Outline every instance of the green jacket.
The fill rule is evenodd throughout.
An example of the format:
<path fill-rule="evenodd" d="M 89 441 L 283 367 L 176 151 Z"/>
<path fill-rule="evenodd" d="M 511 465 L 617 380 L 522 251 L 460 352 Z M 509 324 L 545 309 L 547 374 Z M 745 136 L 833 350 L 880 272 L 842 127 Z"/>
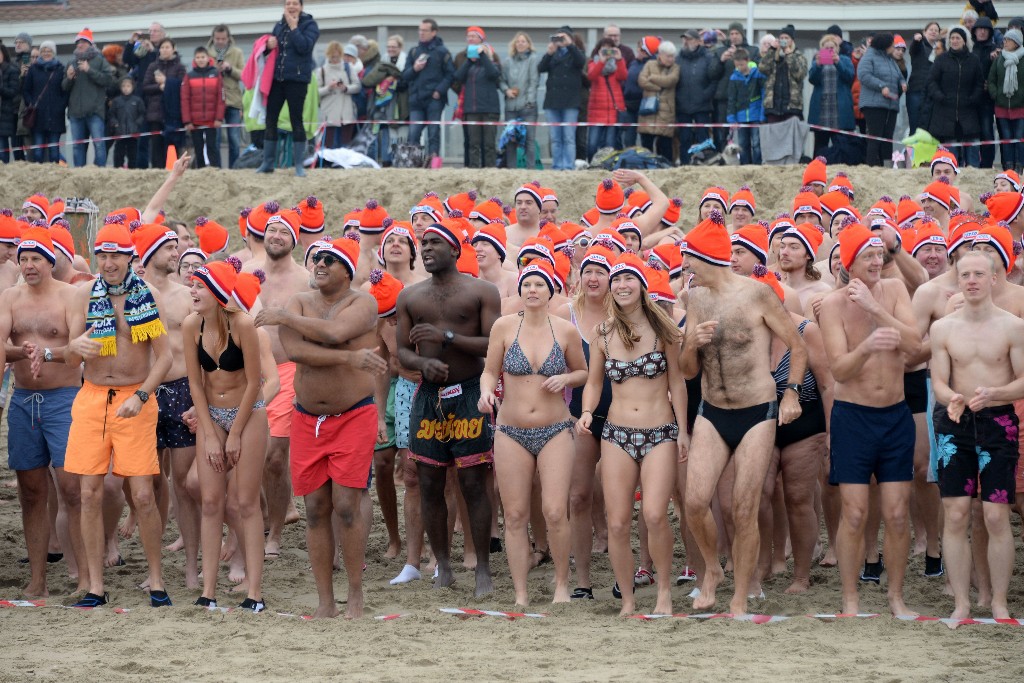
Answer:
<path fill-rule="evenodd" d="M 1024 64 L 1018 65 L 1017 89 L 1012 96 L 1008 97 L 1003 93 L 1003 85 L 1006 69 L 1006 64 L 1001 54 L 998 59 L 992 62 L 987 81 L 987 90 L 994 102 L 995 106 L 1013 109 L 1024 107 Z"/>
<path fill-rule="evenodd" d="M 303 110 L 303 118 L 305 131 L 307 139 L 313 139 L 319 127 L 319 93 L 315 79 L 307 89 L 306 97 Z M 250 117 L 249 113 L 254 91 L 246 90 L 243 95 L 242 109 L 245 129 L 250 132 L 257 130 L 265 130 L 265 125 Z M 278 126 L 280 130 L 291 132 L 291 127 L 287 102 L 281 110 Z"/>
<path fill-rule="evenodd" d="M 229 46 L 222 55 L 218 53 L 211 38 L 206 45 L 212 60 L 217 64 L 217 59 L 221 58 L 224 64 L 230 65 L 230 70 L 222 70 L 224 98 L 226 107 L 242 109 L 242 87 L 240 83 L 241 74 L 245 66 L 245 58 L 242 50 L 235 45 L 234 38 L 230 39 Z"/>
<path fill-rule="evenodd" d="M 65 73 L 62 83 L 62 88 L 68 95 L 68 118 L 83 118 L 93 115 L 106 119 L 107 89 L 114 84 L 114 70 L 99 51 L 88 60 L 88 72 L 76 70 L 75 78 L 69 79 Z M 78 65 L 73 55 L 69 64 Z"/>

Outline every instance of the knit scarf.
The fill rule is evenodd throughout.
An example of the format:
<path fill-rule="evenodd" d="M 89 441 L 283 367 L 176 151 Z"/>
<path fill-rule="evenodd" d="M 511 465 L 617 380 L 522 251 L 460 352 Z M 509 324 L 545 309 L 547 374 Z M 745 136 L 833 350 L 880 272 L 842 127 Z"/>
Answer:
<path fill-rule="evenodd" d="M 821 66 L 822 84 L 820 107 L 820 125 L 830 128 L 838 128 L 839 123 L 838 118 L 837 87 L 838 87 L 837 70 L 834 65 L 829 64 Z"/>
<path fill-rule="evenodd" d="M 166 333 L 153 297 L 147 285 L 130 269 L 122 285 L 108 285 L 101 275 L 96 279 L 91 290 L 86 325 L 92 328 L 90 338 L 101 341 L 101 356 L 113 356 L 117 354 L 116 341 L 116 315 L 110 296 L 126 295 L 124 317 L 131 330 L 133 343 L 139 343 L 159 336 Z"/>
<path fill-rule="evenodd" d="M 1001 53 L 1005 63 L 1005 70 L 1004 79 L 1002 87 L 1003 92 L 1007 97 L 1011 97 L 1018 89 L 1018 64 L 1021 58 L 1024 57 L 1024 45 L 1016 50 L 1011 52 L 1004 49 Z"/>

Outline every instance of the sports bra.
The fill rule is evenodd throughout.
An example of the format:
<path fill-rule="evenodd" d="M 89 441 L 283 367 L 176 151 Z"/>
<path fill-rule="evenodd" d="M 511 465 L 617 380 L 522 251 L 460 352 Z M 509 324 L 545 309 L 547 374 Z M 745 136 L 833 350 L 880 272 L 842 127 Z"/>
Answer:
<path fill-rule="evenodd" d="M 790 372 L 790 351 L 787 350 L 772 374 L 776 385 L 778 399 L 781 399 L 787 387 L 787 382 Z M 819 400 L 820 396 L 814 375 L 808 367 L 803 378 L 798 398 L 800 402 L 805 402 Z M 804 319 L 798 327 L 799 332 L 802 337 L 806 325 L 811 321 Z"/>
<path fill-rule="evenodd" d="M 535 374 L 549 377 L 564 373 L 567 368 L 565 356 L 555 337 L 552 324 L 548 316 L 548 321 L 553 339 L 553 346 L 547 357 L 538 370 L 534 372 L 532 366 L 518 342 L 518 338 L 523 324 L 523 313 L 520 312 L 520 322 L 514 342 L 505 355 L 502 369 L 504 373 L 514 376 L 527 376 Z"/>
<path fill-rule="evenodd" d="M 667 372 L 667 360 L 664 353 L 656 350 L 658 342 L 657 336 L 655 336 L 654 349 L 650 352 L 630 361 L 625 361 L 611 358 L 608 347 L 608 334 L 601 334 L 604 340 L 606 360 L 605 365 L 605 374 L 613 383 L 621 383 L 631 378 L 642 377 L 649 379 L 654 379 Z"/>
<path fill-rule="evenodd" d="M 203 333 L 206 319 L 202 319 L 198 344 L 198 359 L 202 369 L 209 373 L 219 369 L 230 373 L 244 369 L 244 357 L 241 349 L 236 345 L 231 336 L 230 322 L 228 322 L 227 333 L 228 339 L 227 344 L 218 361 L 214 360 L 203 347 Z"/>

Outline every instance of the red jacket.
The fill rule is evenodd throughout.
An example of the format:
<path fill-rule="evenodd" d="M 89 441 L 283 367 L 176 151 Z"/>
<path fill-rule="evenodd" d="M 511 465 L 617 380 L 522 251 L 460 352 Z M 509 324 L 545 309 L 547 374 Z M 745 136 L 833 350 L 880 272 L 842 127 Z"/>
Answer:
<path fill-rule="evenodd" d="M 608 76 L 601 75 L 605 63 L 592 59 L 587 66 L 587 76 L 591 83 L 587 116 L 587 121 L 591 123 L 606 124 L 612 124 L 617 122 L 617 112 L 625 111 L 625 105 L 622 90 L 622 84 L 627 80 L 627 68 L 624 60 L 618 59 L 614 73 Z"/>
<path fill-rule="evenodd" d="M 225 117 L 225 103 L 223 97 L 223 84 L 222 77 L 218 69 L 212 64 L 203 69 L 193 68 L 182 81 L 181 94 L 182 120 L 184 124 L 192 124 L 197 127 L 212 126 L 215 121 L 223 121 Z"/>

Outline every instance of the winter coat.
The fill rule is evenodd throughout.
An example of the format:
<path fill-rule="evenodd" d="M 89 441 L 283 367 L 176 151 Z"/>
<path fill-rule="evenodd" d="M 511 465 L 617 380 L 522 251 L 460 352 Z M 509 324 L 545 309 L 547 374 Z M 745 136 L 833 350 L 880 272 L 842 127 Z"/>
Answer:
<path fill-rule="evenodd" d="M 586 63 L 586 57 L 574 44 L 558 48 L 553 54 L 545 52 L 537 68 L 540 73 L 547 73 L 546 90 L 543 108 L 551 110 L 580 109 L 583 102 L 582 93 L 584 85 L 583 73 Z"/>
<path fill-rule="evenodd" d="M 229 39 L 229 45 L 223 53 L 218 52 L 211 37 L 206 46 L 211 58 L 212 62 L 218 65 L 226 65 L 231 68 L 221 70 L 223 85 L 223 97 L 226 107 L 230 108 L 241 109 L 242 105 L 242 89 L 240 81 L 245 64 L 245 56 L 240 48 L 235 45 L 233 38 Z"/>
<path fill-rule="evenodd" d="M 129 67 L 130 73 L 135 83 L 135 94 L 141 96 L 144 79 L 149 67 L 159 58 L 159 51 L 156 46 L 144 55 L 140 56 L 135 52 L 135 43 L 129 41 L 125 43 L 122 58 L 125 64 Z"/>
<path fill-rule="evenodd" d="M 30 67 L 23 80 L 22 93 L 26 106 L 37 106 L 37 115 L 33 132 L 60 134 L 66 132 L 66 122 L 67 95 L 61 86 L 66 67 L 56 59 L 49 62 L 38 61 Z"/>
<path fill-rule="evenodd" d="M 100 52 L 92 48 L 87 54 L 88 72 L 77 69 L 77 57 L 73 54 L 70 63 L 76 67 L 76 75 L 72 80 L 65 75 L 62 81 L 62 88 L 69 93 L 68 102 L 68 118 L 83 118 L 95 115 L 106 118 L 107 89 L 113 84 L 113 69 Z"/>
<path fill-rule="evenodd" d="M 328 61 L 314 72 L 320 98 L 320 119 L 329 126 L 339 126 L 351 123 L 358 119 L 356 104 L 352 96 L 362 90 L 362 84 L 359 78 L 356 64 L 349 64 L 343 60 L 335 65 Z M 338 82 L 348 87 L 345 91 L 329 87 L 333 82 Z"/>
<path fill-rule="evenodd" d="M 272 33 L 278 40 L 278 55 L 274 68 L 274 81 L 310 83 L 314 67 L 313 52 L 320 33 L 318 25 L 311 15 L 301 11 L 295 30 L 290 29 L 283 17 L 274 27 Z"/>
<path fill-rule="evenodd" d="M 966 50 L 957 51 L 946 51 L 936 59 L 931 69 L 928 93 L 933 103 L 932 117 L 928 131 L 941 141 L 951 140 L 955 134 L 956 122 L 960 123 L 964 139 L 977 138 L 981 132 L 978 114 L 978 103 L 985 85 L 980 62 L 977 57 Z"/>
<path fill-rule="evenodd" d="M 718 70 L 714 55 L 701 45 L 696 51 L 679 50 L 676 60 L 680 67 L 679 79 L 676 90 L 676 113 L 681 114 L 711 113 L 714 109 L 714 99 L 717 83 L 715 76 Z"/>
<path fill-rule="evenodd" d="M 807 60 L 798 49 L 783 57 L 788 71 L 788 103 L 775 103 L 777 84 L 777 79 L 779 60 L 779 52 L 777 48 L 771 48 L 762 56 L 758 68 L 766 76 L 764 106 L 766 112 L 774 112 L 784 107 L 786 113 L 803 113 L 803 83 L 808 73 L 808 67 Z"/>
<path fill-rule="evenodd" d="M 361 71 L 361 78 L 365 78 L 382 60 L 378 43 L 373 40 L 369 40 L 366 52 L 365 59 L 361 59 L 363 67 Z M 371 86 L 365 83 L 361 83 L 364 89 L 368 90 Z"/>
<path fill-rule="evenodd" d="M 506 111 L 520 111 L 531 107 L 536 109 L 538 102 L 539 73 L 538 69 L 540 58 L 535 51 L 531 50 L 525 53 L 518 53 L 512 56 L 505 62 L 502 72 L 503 89 L 518 88 L 518 94 L 514 99 L 506 96 L 505 103 Z"/>
<path fill-rule="evenodd" d="M 21 91 L 22 87 L 19 67 L 12 62 L 4 61 L 0 66 L 0 137 L 12 137 L 17 134 L 19 111 L 22 100 Z"/>
<path fill-rule="evenodd" d="M 759 123 L 764 121 L 764 109 L 763 105 L 765 78 L 756 67 L 752 67 L 745 76 L 735 69 L 729 79 L 726 122 L 731 123 Z"/>
<path fill-rule="evenodd" d="M 728 49 L 730 45 L 725 45 L 716 49 L 714 53 L 715 58 L 719 64 L 720 74 L 715 96 L 716 101 L 727 102 L 728 96 L 729 81 L 733 72 L 735 71 L 735 65 L 732 59 L 722 62 L 721 57 Z M 749 61 L 757 63 L 760 59 L 760 55 L 758 47 L 749 45 L 744 41 L 743 45 L 737 46 L 746 49 L 749 54 Z"/>
<path fill-rule="evenodd" d="M 130 70 L 127 65 L 123 64 L 111 65 L 112 73 L 112 83 L 107 89 L 106 93 L 108 106 L 112 100 L 121 95 L 120 89 L 120 85 L 123 79 L 130 76 Z M 133 93 L 138 94 L 136 89 Z"/>
<path fill-rule="evenodd" d="M 212 63 L 202 69 L 196 67 L 187 74 L 181 86 L 181 100 L 182 122 L 199 127 L 210 127 L 217 121 L 223 122 L 225 118 L 225 104 L 223 96 L 223 80 L 217 67 Z"/>
<path fill-rule="evenodd" d="M 852 92 L 852 88 L 856 78 L 856 69 L 850 56 L 841 54 L 834 65 L 837 71 L 837 85 L 836 92 L 838 123 L 838 127 L 843 130 L 853 130 L 856 126 L 854 112 L 854 104 Z M 824 69 L 815 59 L 809 70 L 808 79 L 813 88 L 810 100 L 807 121 L 812 124 L 820 123 L 820 111 Z"/>
<path fill-rule="evenodd" d="M 107 135 L 127 135 L 141 132 L 145 130 L 145 121 L 146 107 L 142 98 L 134 94 L 128 96 L 120 95 L 111 101 L 107 116 Z"/>
<path fill-rule="evenodd" d="M 451 86 L 455 70 L 451 55 L 439 36 L 435 36 L 429 43 L 420 43 L 408 52 L 405 67 L 402 73 L 402 81 L 407 85 L 410 109 L 426 110 L 436 91 L 440 94 L 442 103 L 447 102 L 447 92 Z M 417 59 L 425 53 L 428 58 L 423 69 L 417 72 L 414 68 Z"/>
<path fill-rule="evenodd" d="M 679 65 L 676 61 L 669 67 L 665 67 L 655 58 L 650 58 L 644 64 L 638 77 L 638 84 L 644 97 L 657 95 L 659 104 L 657 114 L 639 117 L 639 133 L 670 137 L 675 135 L 676 130 L 673 126 L 676 122 L 676 88 L 679 78 Z"/>
<path fill-rule="evenodd" d="M 911 73 L 908 83 L 908 92 L 927 92 L 930 74 L 933 63 L 929 58 L 932 52 L 932 47 L 923 37 L 921 41 L 912 40 L 909 45 L 909 50 Z"/>
<path fill-rule="evenodd" d="M 643 89 L 639 84 L 639 78 L 640 74 L 647 62 L 654 58 L 648 57 L 638 58 L 628 64 L 627 71 L 627 78 L 623 85 L 623 95 L 627 111 L 629 111 L 635 114 L 639 109 L 640 103 L 643 96 Z"/>
<path fill-rule="evenodd" d="M 170 60 L 157 60 L 149 66 L 143 81 L 142 93 L 146 103 L 147 111 L 146 120 L 150 123 L 160 123 L 164 121 L 166 113 L 164 109 L 164 92 L 173 87 L 178 88 L 187 75 L 186 69 L 181 63 L 179 56 L 176 52 Z M 155 76 L 157 70 L 161 71 L 166 78 L 164 91 L 157 83 Z M 180 106 L 177 114 L 174 118 L 180 117 Z"/>
<path fill-rule="evenodd" d="M 591 82 L 591 87 L 588 102 L 588 108 L 587 121 L 591 123 L 606 124 L 616 123 L 618 112 L 625 111 L 625 104 L 622 91 L 622 84 L 627 78 L 627 68 L 624 60 L 620 59 L 616 63 L 616 70 L 611 75 L 603 75 L 604 62 L 597 60 L 591 60 L 587 69 L 587 75 Z"/>
<path fill-rule="evenodd" d="M 378 95 L 377 90 L 386 79 L 391 79 L 390 87 L 392 102 L 386 107 L 384 112 L 377 112 L 377 118 L 381 118 L 380 114 L 383 113 L 385 117 L 394 120 L 404 120 L 408 118 L 409 107 L 408 102 L 408 92 L 402 81 L 402 73 L 405 67 L 407 54 L 399 52 L 393 64 L 390 57 L 384 57 L 369 71 L 364 74 L 362 81 L 363 88 L 367 91 L 367 97 L 371 99 L 369 105 L 372 109 L 375 105 L 374 101 Z"/>
<path fill-rule="evenodd" d="M 899 111 L 899 100 L 905 80 L 894 59 L 885 53 L 873 48 L 868 48 L 859 62 L 857 69 L 857 75 L 861 85 L 859 100 L 859 106 L 862 110 L 866 108 L 886 109 L 895 111 Z M 882 93 L 882 88 L 888 88 L 891 98 L 886 98 Z"/>
<path fill-rule="evenodd" d="M 999 46 L 996 41 L 996 33 L 991 20 L 986 17 L 981 17 L 977 21 L 971 31 L 973 43 L 971 51 L 978 58 L 981 65 L 983 78 L 987 80 L 991 67 L 993 63 L 992 54 Z M 978 41 L 975 32 L 979 28 L 989 28 L 989 38 L 985 41 Z M 988 107 L 992 107 L 992 102 L 986 89 L 983 96 L 985 103 Z"/>
<path fill-rule="evenodd" d="M 1018 109 L 1024 107 L 1024 68 L 1018 64 L 1017 89 L 1012 96 L 1008 97 L 1003 93 L 1003 86 L 1006 69 L 1006 63 L 1001 54 L 998 59 L 994 61 L 988 75 L 987 84 L 987 91 L 995 106 L 1012 109 Z"/>
<path fill-rule="evenodd" d="M 462 99 L 462 109 L 464 114 L 500 114 L 499 83 L 501 79 L 501 69 L 488 55 L 485 51 L 481 51 L 477 59 L 472 60 L 467 57 L 454 74 L 454 81 L 461 83 Z"/>

